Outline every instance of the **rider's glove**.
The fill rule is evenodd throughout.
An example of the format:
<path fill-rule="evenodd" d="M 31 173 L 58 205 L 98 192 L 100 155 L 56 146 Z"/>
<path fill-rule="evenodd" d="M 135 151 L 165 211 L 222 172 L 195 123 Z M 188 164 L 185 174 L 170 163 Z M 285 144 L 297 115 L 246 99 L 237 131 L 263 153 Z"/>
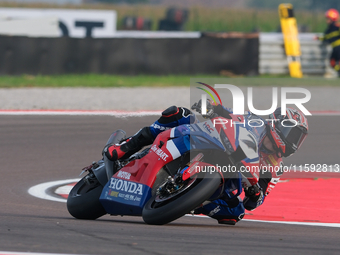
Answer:
<path fill-rule="evenodd" d="M 206 105 L 207 111 L 206 113 L 202 113 L 201 111 L 202 107 L 202 103 L 200 99 L 197 103 L 194 103 L 191 107 L 192 110 L 196 110 L 197 112 L 201 113 L 204 118 L 211 118 L 215 117 L 214 110 L 214 106 L 208 98 Z"/>
<path fill-rule="evenodd" d="M 245 188 L 244 189 L 245 195 L 253 202 L 257 202 L 262 200 L 263 198 L 263 192 L 261 188 L 258 184 Z"/>
<path fill-rule="evenodd" d="M 106 157 L 110 159 L 111 157 L 110 152 L 109 154 L 108 148 L 114 144 L 108 144 L 103 148 L 102 153 L 102 155 L 103 157 L 105 153 Z"/>

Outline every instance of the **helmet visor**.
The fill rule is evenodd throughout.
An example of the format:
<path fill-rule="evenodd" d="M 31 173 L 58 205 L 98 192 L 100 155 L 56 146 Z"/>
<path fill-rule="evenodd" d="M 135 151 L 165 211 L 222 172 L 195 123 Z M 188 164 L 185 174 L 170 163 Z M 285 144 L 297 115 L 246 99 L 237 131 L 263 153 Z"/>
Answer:
<path fill-rule="evenodd" d="M 307 131 L 300 127 L 296 126 L 294 126 L 294 124 L 290 122 L 284 122 L 285 126 L 281 125 L 281 122 L 280 124 L 276 126 L 276 128 L 280 133 L 281 138 L 286 142 L 287 142 L 292 145 L 294 150 L 295 150 L 299 149 L 305 139 L 307 135 Z"/>

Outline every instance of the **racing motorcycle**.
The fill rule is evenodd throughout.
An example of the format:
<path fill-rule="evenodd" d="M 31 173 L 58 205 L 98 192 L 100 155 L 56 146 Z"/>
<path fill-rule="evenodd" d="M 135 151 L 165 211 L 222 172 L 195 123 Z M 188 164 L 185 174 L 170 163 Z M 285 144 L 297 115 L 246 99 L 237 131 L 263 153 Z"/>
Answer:
<path fill-rule="evenodd" d="M 230 169 L 238 169 L 241 164 L 248 164 L 241 159 L 252 156 L 257 153 L 257 145 L 250 149 L 249 143 L 254 143 L 255 139 L 242 125 L 228 126 L 223 117 L 217 117 L 199 123 L 179 126 L 162 132 L 157 136 L 152 145 L 124 160 L 110 161 L 104 154 L 102 159 L 83 169 L 87 173 L 73 188 L 70 192 L 67 201 L 67 209 L 72 216 L 79 219 L 96 219 L 106 214 L 115 215 L 143 216 L 144 223 L 158 225 L 166 224 L 179 218 L 192 211 L 206 201 L 212 201 L 222 196 L 224 200 L 233 199 L 242 193 L 242 184 L 241 180 L 245 178 L 239 171 L 230 171 Z M 118 130 L 111 135 L 107 142 L 116 144 L 125 141 L 126 133 L 122 130 Z M 229 166 L 229 171 L 224 171 L 219 166 Z M 248 175 L 248 181 L 252 181 Z"/>

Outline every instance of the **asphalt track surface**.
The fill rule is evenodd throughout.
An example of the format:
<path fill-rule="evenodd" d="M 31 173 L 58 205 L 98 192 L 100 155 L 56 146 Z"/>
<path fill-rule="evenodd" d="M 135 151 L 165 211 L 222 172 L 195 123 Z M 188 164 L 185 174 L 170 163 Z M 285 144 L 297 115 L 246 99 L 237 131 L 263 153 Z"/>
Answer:
<path fill-rule="evenodd" d="M 68 214 L 65 203 L 49 201 L 30 196 L 26 190 L 37 184 L 50 181 L 77 178 L 81 168 L 100 158 L 102 149 L 112 131 L 121 128 L 131 135 L 140 128 L 153 122 L 156 116 L 120 118 L 104 116 L 0 116 L 1 179 L 0 192 L 0 251 L 63 253 L 74 254 L 246 254 L 340 254 L 340 228 L 280 224 L 246 221 L 242 221 L 235 226 L 218 225 L 214 219 L 193 217 L 184 217 L 164 226 L 148 226 L 138 217 L 128 217 L 106 216 L 94 221 L 78 220 L 73 218 Z M 285 161 L 289 163 L 318 163 L 335 164 L 339 163 L 338 145 L 340 136 L 339 126 L 340 117 L 336 116 L 330 117 L 314 116 L 309 118 L 311 132 L 300 152 Z M 320 199 L 327 194 L 327 189 L 320 191 Z M 334 201 L 334 205 L 339 205 L 339 201 Z M 327 128 L 323 123 L 328 123 Z"/>

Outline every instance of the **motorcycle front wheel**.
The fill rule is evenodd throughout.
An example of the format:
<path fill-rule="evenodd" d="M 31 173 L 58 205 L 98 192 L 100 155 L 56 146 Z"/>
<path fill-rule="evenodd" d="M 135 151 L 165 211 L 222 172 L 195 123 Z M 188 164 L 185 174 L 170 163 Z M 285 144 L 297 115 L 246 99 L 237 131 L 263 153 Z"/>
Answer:
<path fill-rule="evenodd" d="M 176 195 L 172 196 L 168 199 L 161 201 L 156 193 L 145 205 L 142 212 L 143 219 L 145 223 L 153 225 L 161 225 L 166 224 L 179 218 L 183 216 L 187 213 L 194 209 L 210 198 L 214 193 L 221 183 L 221 176 L 217 173 L 210 173 L 206 172 L 203 176 L 194 179 L 187 183 L 189 187 L 184 187 L 184 191 L 180 192 Z"/>
<path fill-rule="evenodd" d="M 70 214 L 74 217 L 78 219 L 84 219 L 93 220 L 98 218 L 106 214 L 106 212 L 99 200 L 103 187 L 96 178 L 93 173 L 89 173 L 89 174 L 80 180 L 72 189 L 69 194 L 67 201 L 67 208 Z"/>

